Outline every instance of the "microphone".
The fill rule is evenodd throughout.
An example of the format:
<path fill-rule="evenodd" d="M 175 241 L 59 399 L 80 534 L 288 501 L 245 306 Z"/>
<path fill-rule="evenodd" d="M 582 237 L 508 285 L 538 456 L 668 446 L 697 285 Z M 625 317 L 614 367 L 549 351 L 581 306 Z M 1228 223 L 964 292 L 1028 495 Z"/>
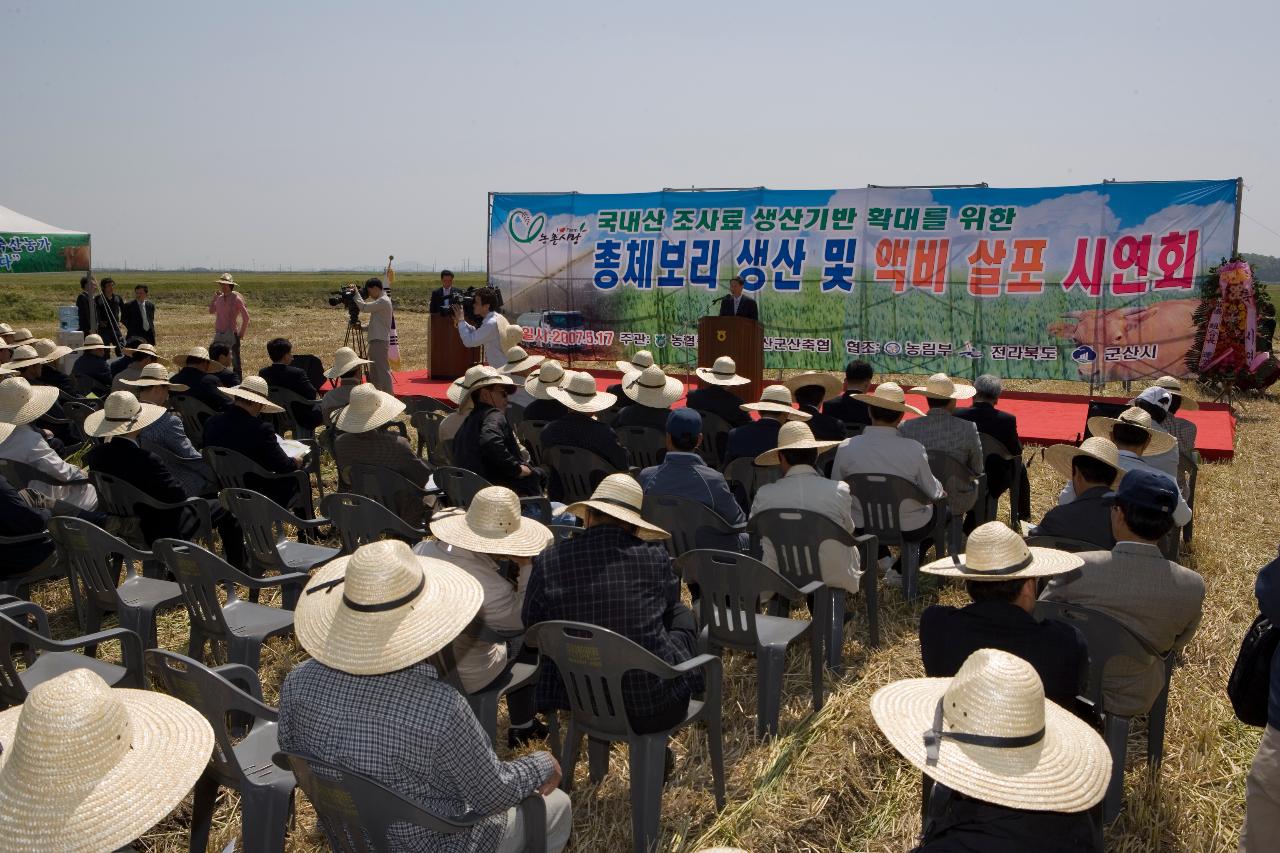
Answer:
<path fill-rule="evenodd" d="M 712 304 L 717 304 L 722 302 L 732 297 L 730 293 L 725 295 L 720 297 L 713 300 Z"/>

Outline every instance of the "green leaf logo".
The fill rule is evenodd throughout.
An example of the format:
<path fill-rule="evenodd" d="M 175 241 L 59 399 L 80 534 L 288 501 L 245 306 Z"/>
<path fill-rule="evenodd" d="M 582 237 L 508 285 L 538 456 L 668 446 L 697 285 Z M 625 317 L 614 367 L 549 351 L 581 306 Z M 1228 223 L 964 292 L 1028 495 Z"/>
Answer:
<path fill-rule="evenodd" d="M 541 234 L 546 221 L 545 215 L 540 213 L 535 216 L 525 209 L 518 209 L 511 212 L 508 218 L 507 228 L 512 239 L 519 243 L 530 243 Z"/>

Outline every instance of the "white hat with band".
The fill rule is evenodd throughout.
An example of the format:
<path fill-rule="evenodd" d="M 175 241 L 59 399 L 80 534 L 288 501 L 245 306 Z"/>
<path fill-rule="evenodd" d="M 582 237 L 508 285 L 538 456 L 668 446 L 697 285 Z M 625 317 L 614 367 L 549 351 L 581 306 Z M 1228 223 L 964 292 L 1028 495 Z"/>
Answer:
<path fill-rule="evenodd" d="M 269 396 L 269 390 L 265 379 L 259 376 L 249 376 L 240 385 L 232 387 L 219 387 L 218 390 L 225 395 L 237 399 L 249 402 L 263 404 L 263 413 L 278 414 L 282 413 L 285 409 L 270 401 Z"/>
<path fill-rule="evenodd" d="M 648 350 L 637 350 L 629 359 L 619 360 L 614 363 L 624 375 L 641 371 L 655 363 L 652 353 Z"/>
<path fill-rule="evenodd" d="M 1084 561 L 1074 554 L 1054 549 L 1028 546 L 1022 536 L 1001 522 L 991 521 L 978 526 L 969 535 L 964 553 L 934 561 L 922 567 L 921 572 L 957 579 L 995 582 L 1016 579 L 1046 577 L 1063 574 L 1080 568 Z"/>
<path fill-rule="evenodd" d="M 595 379 L 591 374 L 580 371 L 567 371 L 561 384 L 547 389 L 547 394 L 573 411 L 590 414 L 602 411 L 613 406 L 617 399 L 616 394 L 599 391 Z"/>
<path fill-rule="evenodd" d="M 872 392 L 855 394 L 853 398 L 872 406 L 892 411 L 903 412 L 909 412 L 923 416 L 925 412 L 905 402 L 905 393 L 899 384 L 894 382 L 879 383 Z"/>
<path fill-rule="evenodd" d="M 359 356 L 351 347 L 339 347 L 335 352 L 333 365 L 324 372 L 324 376 L 331 380 L 336 380 L 360 366 L 373 364 L 370 360 Z"/>
<path fill-rule="evenodd" d="M 820 386 L 823 390 L 823 401 L 829 400 L 841 395 L 843 391 L 843 384 L 842 379 L 831 373 L 809 371 L 787 378 L 783 383 L 793 394 L 801 388 L 813 386 Z"/>
<path fill-rule="evenodd" d="M 589 499 L 569 505 L 565 511 L 585 520 L 588 508 L 610 516 L 636 528 L 638 538 L 645 540 L 657 540 L 669 538 L 670 534 L 665 530 L 645 520 L 642 516 L 643 492 L 638 482 L 628 474 L 618 473 L 606 476 L 597 486 Z"/>
<path fill-rule="evenodd" d="M 784 414 L 793 420 L 807 421 L 811 418 L 810 414 L 795 408 L 791 391 L 785 385 L 775 384 L 763 388 L 759 402 L 745 403 L 738 406 L 741 410 Z"/>
<path fill-rule="evenodd" d="M 22 425 L 31 423 L 38 419 L 51 409 L 58 399 L 59 389 L 53 386 L 31 386 L 25 378 L 13 376 L 0 381 L 0 422 L 16 425 Z"/>
<path fill-rule="evenodd" d="M 338 430 L 348 433 L 363 433 L 376 429 L 393 420 L 406 410 L 406 403 L 391 395 L 381 391 L 371 384 L 365 383 L 354 387 L 351 391 L 347 405 L 340 410 L 334 423 Z"/>
<path fill-rule="evenodd" d="M 84 339 L 83 345 L 75 348 L 71 351 L 81 352 L 93 350 L 108 350 L 111 348 L 104 343 L 102 338 L 97 334 L 89 334 Z"/>
<path fill-rule="evenodd" d="M 121 384 L 133 388 L 142 388 L 164 385 L 177 394 L 190 390 L 186 384 L 170 382 L 170 375 L 167 368 L 159 362 L 145 365 L 136 379 L 130 380 L 121 379 Z"/>
<path fill-rule="evenodd" d="M 499 373 L 497 369 L 487 365 L 473 365 L 460 377 L 453 382 L 446 391 L 446 395 L 450 401 L 460 406 L 470 400 L 472 392 L 488 385 L 504 385 L 513 386 L 514 382 L 510 377 Z"/>
<path fill-rule="evenodd" d="M 1088 419 L 1087 424 L 1088 431 L 1094 435 L 1099 435 L 1114 441 L 1112 432 L 1115 427 L 1121 424 L 1141 429 L 1149 435 L 1149 441 L 1141 456 L 1156 456 L 1173 449 L 1177 444 L 1176 437 L 1159 429 L 1148 412 L 1136 406 L 1125 410 L 1116 418 L 1097 416 Z"/>
<path fill-rule="evenodd" d="M 628 374 L 623 380 L 623 392 L 629 399 L 642 406 L 659 409 L 667 409 L 684 395 L 684 384 L 680 379 L 666 374 L 660 366 L 655 364 L 637 373 Z"/>
<path fill-rule="evenodd" d="M 699 367 L 695 369 L 695 373 L 701 381 L 708 384 L 728 387 L 749 384 L 751 380 L 738 374 L 736 370 L 736 362 L 730 356 L 719 356 L 711 367 Z"/>
<path fill-rule="evenodd" d="M 1181 399 L 1180 410 L 1188 411 L 1199 409 L 1199 403 L 1194 399 L 1186 395 L 1183 390 L 1183 383 L 1177 378 L 1170 375 L 1160 377 L 1156 380 L 1155 385 L 1169 391 L 1171 394 L 1175 395 Z"/>
<path fill-rule="evenodd" d="M 537 399 L 548 400 L 553 399 L 548 391 L 552 388 L 559 387 L 567 379 L 567 374 L 560 362 L 552 359 L 548 359 L 542 363 L 537 373 L 531 375 L 525 380 L 524 387 L 529 394 Z"/>
<path fill-rule="evenodd" d="M 1088 457 L 1111 467 L 1114 471 L 1114 476 L 1110 486 L 1115 489 L 1124 473 L 1120 467 L 1117 447 L 1110 439 L 1100 436 L 1091 436 L 1078 447 L 1068 444 L 1056 444 L 1046 449 L 1044 456 L 1046 463 L 1069 481 L 1073 475 L 1072 464 L 1074 459 L 1080 457 Z"/>
<path fill-rule="evenodd" d="M 509 374 L 523 373 L 533 369 L 539 365 L 547 358 L 543 355 L 530 355 L 522 346 L 513 346 L 506 350 L 507 363 L 499 372 Z"/>
<path fill-rule="evenodd" d="M 512 490 L 498 486 L 490 486 L 478 491 L 465 511 L 459 509 L 434 516 L 430 524 L 430 532 L 441 541 L 470 551 L 491 555 L 514 556 L 533 556 L 541 553 L 555 536 L 545 525 L 521 515 L 520 499 Z"/>
<path fill-rule="evenodd" d="M 933 399 L 948 399 L 959 400 L 970 399 L 976 395 L 976 390 L 972 385 L 957 384 L 944 373 L 937 373 L 930 376 L 924 385 L 912 387 L 909 391 Z"/>
<path fill-rule="evenodd" d="M 755 457 L 755 465 L 771 466 L 780 464 L 780 451 L 814 449 L 820 452 L 840 444 L 840 441 L 820 441 L 815 439 L 809 425 L 802 421 L 789 421 L 781 425 L 778 435 L 778 446 Z"/>
<path fill-rule="evenodd" d="M 95 438 L 106 438 L 133 433 L 145 428 L 161 418 L 167 412 L 163 406 L 141 403 L 131 391 L 116 391 L 108 395 L 104 402 L 102 409 L 90 413 L 83 422 L 84 431 L 89 436 Z"/>

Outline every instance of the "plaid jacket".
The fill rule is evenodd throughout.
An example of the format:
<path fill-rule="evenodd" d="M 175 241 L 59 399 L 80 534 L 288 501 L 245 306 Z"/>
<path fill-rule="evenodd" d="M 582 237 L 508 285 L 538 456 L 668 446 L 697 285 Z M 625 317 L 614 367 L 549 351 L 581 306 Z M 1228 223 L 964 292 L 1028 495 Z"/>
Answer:
<path fill-rule="evenodd" d="M 286 676 L 280 692 L 278 740 L 281 750 L 305 753 L 364 774 L 442 815 L 459 815 L 469 810 L 490 815 L 467 832 L 445 835 L 403 824 L 392 831 L 393 849 L 437 853 L 489 853 L 496 850 L 506 824 L 506 811 L 534 792 L 553 772 L 550 754 L 541 751 L 507 763 L 498 760 L 485 732 L 460 693 L 437 679 L 435 668 L 423 662 L 382 676 L 353 676 L 309 659 Z"/>
<path fill-rule="evenodd" d="M 696 654 L 694 635 L 668 629 L 666 620 L 673 605 L 680 601 L 680 584 L 672 570 L 667 552 L 662 546 L 644 542 L 623 529 L 608 524 L 590 528 L 574 539 L 558 542 L 535 558 L 523 608 L 523 621 L 526 626 L 549 620 L 578 621 L 603 627 L 627 637 L 670 664 L 678 664 Z M 624 700 L 630 717 L 654 716 L 674 706 L 686 703 L 693 692 L 701 689 L 701 675 L 694 674 L 671 680 L 660 680 L 644 673 L 629 673 L 623 680 Z M 557 667 L 546 660 L 538 687 L 539 710 L 570 707 Z"/>
<path fill-rule="evenodd" d="M 972 423 L 954 416 L 940 408 L 929 411 L 925 417 L 903 422 L 898 429 L 902 436 L 917 441 L 928 450 L 940 450 L 956 456 L 974 473 L 978 474 L 984 472 L 984 462 L 977 427 Z"/>

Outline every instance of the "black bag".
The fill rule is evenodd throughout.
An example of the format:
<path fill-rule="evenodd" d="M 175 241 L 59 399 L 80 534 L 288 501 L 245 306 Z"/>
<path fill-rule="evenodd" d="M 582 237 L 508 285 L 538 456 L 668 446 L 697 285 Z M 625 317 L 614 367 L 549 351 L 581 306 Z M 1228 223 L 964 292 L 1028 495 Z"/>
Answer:
<path fill-rule="evenodd" d="M 1264 728 L 1268 722 L 1268 708 L 1272 663 L 1277 647 L 1280 643 L 1280 629 L 1260 613 L 1245 634 L 1228 683 L 1227 692 L 1237 718 L 1246 724 Z"/>

